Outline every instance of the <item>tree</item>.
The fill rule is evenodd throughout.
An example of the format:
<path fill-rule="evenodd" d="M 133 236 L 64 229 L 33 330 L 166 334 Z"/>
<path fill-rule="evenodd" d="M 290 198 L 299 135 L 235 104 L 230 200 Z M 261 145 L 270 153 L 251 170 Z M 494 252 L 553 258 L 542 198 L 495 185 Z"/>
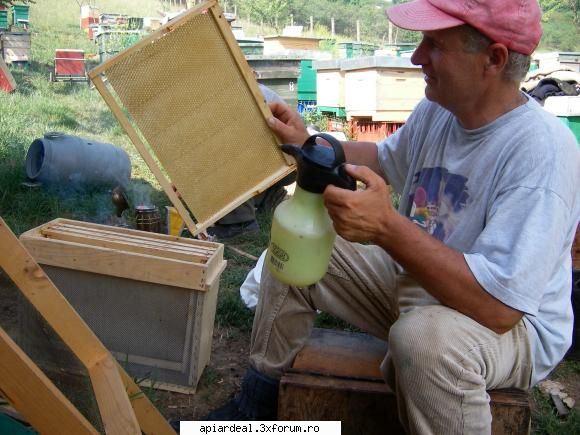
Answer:
<path fill-rule="evenodd" d="M 573 21 L 576 26 L 580 25 L 580 0 L 540 0 L 540 5 L 544 14 L 544 20 L 550 20 L 554 12 L 570 13 L 573 17 Z"/>
<path fill-rule="evenodd" d="M 249 13 L 250 17 L 258 22 L 262 21 L 279 31 L 285 21 L 285 19 L 289 14 L 289 0 L 241 0 L 237 2 L 246 13 Z"/>

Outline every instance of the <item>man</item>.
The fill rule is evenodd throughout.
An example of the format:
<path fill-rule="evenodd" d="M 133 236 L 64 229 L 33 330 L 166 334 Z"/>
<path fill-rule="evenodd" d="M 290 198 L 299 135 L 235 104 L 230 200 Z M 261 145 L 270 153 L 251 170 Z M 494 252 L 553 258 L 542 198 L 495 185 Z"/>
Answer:
<path fill-rule="evenodd" d="M 411 58 L 425 72 L 426 96 L 403 127 L 380 144 L 345 142 L 348 172 L 367 187 L 354 193 L 330 185 L 324 192 L 325 203 L 338 235 L 327 275 L 316 285 L 305 288 L 290 288 L 274 280 L 265 269 L 252 335 L 250 366 L 237 399 L 208 417 L 218 420 L 250 418 L 275 418 L 278 381 L 308 337 L 318 308 L 333 314 L 376 336 L 388 339 L 389 350 L 381 367 L 386 380 L 396 393 L 401 422 L 409 433 L 490 433 L 491 419 L 487 389 L 512 387 L 526 389 L 547 375 L 559 362 L 570 345 L 572 328 L 570 248 L 580 213 L 580 155 L 571 132 L 518 89 L 528 68 L 530 56 L 541 38 L 540 10 L 536 0 L 418 0 L 389 8 L 387 13 L 391 21 L 402 28 L 423 31 L 423 39 Z M 270 125 L 283 142 L 302 144 L 307 136 L 299 117 L 285 106 L 273 104 Z M 402 196 L 399 212 L 392 209 L 387 181 Z"/>

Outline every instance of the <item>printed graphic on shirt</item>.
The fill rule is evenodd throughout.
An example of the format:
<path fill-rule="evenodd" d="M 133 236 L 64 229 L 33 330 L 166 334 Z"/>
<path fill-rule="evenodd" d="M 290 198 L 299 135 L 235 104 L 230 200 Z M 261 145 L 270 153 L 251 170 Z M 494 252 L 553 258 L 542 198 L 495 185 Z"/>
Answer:
<path fill-rule="evenodd" d="M 437 167 L 433 168 L 424 168 L 415 174 L 409 200 L 407 214 L 413 222 L 441 241 L 451 234 L 453 230 L 460 221 L 469 197 L 467 185 L 468 179 L 464 176 L 450 173 L 446 168 Z"/>

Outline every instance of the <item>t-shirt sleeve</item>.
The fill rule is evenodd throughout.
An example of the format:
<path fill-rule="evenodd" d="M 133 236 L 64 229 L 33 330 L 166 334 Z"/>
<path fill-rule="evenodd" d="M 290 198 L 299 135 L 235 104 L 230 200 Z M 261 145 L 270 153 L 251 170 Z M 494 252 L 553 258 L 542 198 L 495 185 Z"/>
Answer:
<path fill-rule="evenodd" d="M 514 187 L 499 194 L 488 213 L 488 218 L 484 229 L 469 252 L 464 254 L 465 259 L 475 277 L 482 287 L 494 297 L 513 308 L 531 315 L 537 315 L 544 289 L 554 273 L 554 268 L 547 265 L 558 265 L 562 260 L 562 248 L 565 244 L 566 233 L 563 229 L 569 225 L 570 211 L 565 202 L 557 193 L 545 188 Z"/>
<path fill-rule="evenodd" d="M 415 131 L 419 126 L 419 120 L 423 117 L 429 102 L 424 99 L 417 106 L 404 125 L 393 134 L 377 144 L 379 163 L 385 177 L 396 192 L 402 192 L 409 170 L 413 149 L 413 137 L 417 135 Z"/>

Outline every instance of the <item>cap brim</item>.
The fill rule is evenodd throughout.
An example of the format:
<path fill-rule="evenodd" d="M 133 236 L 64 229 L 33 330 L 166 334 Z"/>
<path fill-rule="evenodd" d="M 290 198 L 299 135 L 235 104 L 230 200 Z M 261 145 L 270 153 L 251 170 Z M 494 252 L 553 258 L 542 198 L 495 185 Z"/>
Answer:
<path fill-rule="evenodd" d="M 439 30 L 459 26 L 465 24 L 465 22 L 457 18 L 450 15 L 435 7 L 425 0 L 416 0 L 387 8 L 385 12 L 390 21 L 398 27 L 409 30 L 422 31 Z"/>

